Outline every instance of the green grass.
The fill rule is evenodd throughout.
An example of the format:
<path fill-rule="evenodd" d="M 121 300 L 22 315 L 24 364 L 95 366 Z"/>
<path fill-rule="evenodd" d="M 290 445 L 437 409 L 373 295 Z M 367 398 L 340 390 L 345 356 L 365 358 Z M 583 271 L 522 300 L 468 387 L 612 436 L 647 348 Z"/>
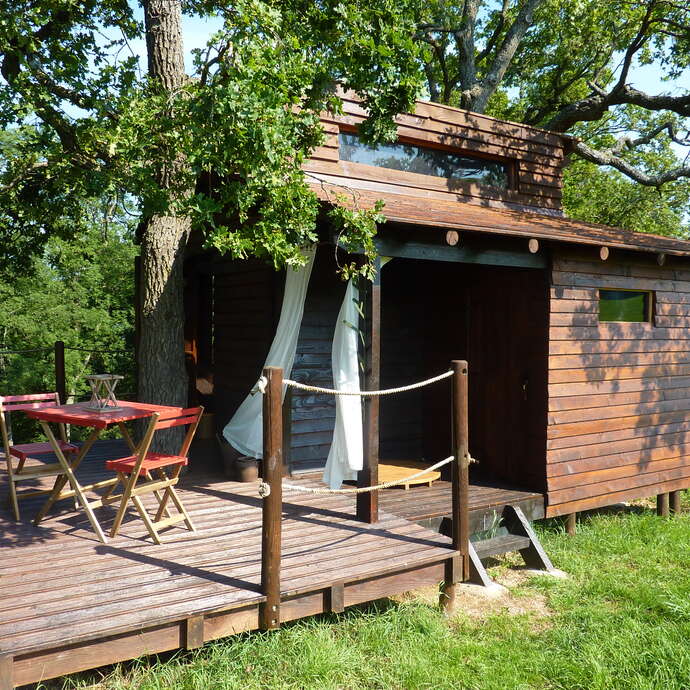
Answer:
<path fill-rule="evenodd" d="M 181 653 L 163 660 L 152 658 L 110 669 L 104 677 L 94 673 L 77 675 L 49 686 L 69 688 L 95 686 L 105 690 L 174 688 L 208 690 L 226 688 L 334 689 L 385 688 L 423 689 L 466 688 L 602 688 L 667 689 L 690 687 L 690 517 L 682 516 L 668 520 L 657 518 L 650 510 L 634 514 L 598 515 L 579 524 L 577 537 L 567 538 L 556 520 L 540 527 L 543 543 L 556 566 L 569 573 L 567 581 L 537 575 L 516 586 L 512 592 L 517 601 L 544 600 L 551 614 L 536 612 L 514 615 L 498 609 L 483 618 L 470 617 L 461 610 L 450 620 L 422 598 L 373 605 L 337 616 L 324 616 L 287 625 L 277 632 L 248 634 L 210 644 L 193 653 Z M 505 564 L 492 571 L 499 576 L 507 571 Z"/>

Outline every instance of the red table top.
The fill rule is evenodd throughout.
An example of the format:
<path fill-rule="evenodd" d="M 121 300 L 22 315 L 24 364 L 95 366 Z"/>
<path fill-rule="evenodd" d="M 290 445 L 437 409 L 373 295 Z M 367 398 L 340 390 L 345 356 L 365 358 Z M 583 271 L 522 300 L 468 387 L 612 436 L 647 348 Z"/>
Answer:
<path fill-rule="evenodd" d="M 26 411 L 27 416 L 42 421 L 60 423 L 104 429 L 110 425 L 146 417 L 156 412 L 163 412 L 167 411 L 174 412 L 184 408 L 125 401 L 118 401 L 118 409 L 111 411 L 105 410 L 101 411 L 91 410 L 84 406 L 88 403 L 79 403 Z"/>

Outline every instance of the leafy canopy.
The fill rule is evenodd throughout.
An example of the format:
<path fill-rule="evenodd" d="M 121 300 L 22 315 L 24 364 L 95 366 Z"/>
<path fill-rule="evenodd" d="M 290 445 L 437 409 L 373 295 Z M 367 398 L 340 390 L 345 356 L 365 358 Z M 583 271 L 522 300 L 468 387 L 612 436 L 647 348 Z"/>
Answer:
<path fill-rule="evenodd" d="M 134 291 L 133 268 L 136 248 L 133 242 L 133 228 L 120 214 L 113 217 L 111 205 L 105 200 L 102 205 L 89 205 L 82 208 L 82 217 L 87 229 L 68 241 L 56 236 L 48 240 L 42 255 L 34 258 L 26 275 L 0 275 L 0 390 L 8 394 L 55 390 L 54 341 L 65 341 L 66 388 L 69 395 L 83 397 L 89 390 L 84 377 L 88 373 L 111 371 L 125 375 L 118 392 L 125 396 L 135 393 L 134 364 Z M 6 352 L 27 349 L 40 350 L 35 352 L 6 354 Z M 28 429 L 16 427 L 20 422 L 13 419 L 15 430 L 26 433 Z"/>
<path fill-rule="evenodd" d="M 133 194 L 144 214 L 190 215 L 195 226 L 208 228 L 208 243 L 237 257 L 259 256 L 278 266 L 303 262 L 299 247 L 314 240 L 318 202 L 299 166 L 323 139 L 318 113 L 339 108 L 335 85 L 359 92 L 371 114 L 362 132 L 372 142 L 394 136 L 393 115 L 410 107 L 420 85 L 410 0 L 381 0 L 373 4 L 357 0 L 281 0 L 268 3 L 252 0 L 229 3 L 194 1 L 183 3 L 185 13 L 221 16 L 224 26 L 194 58 L 194 74 L 178 91 L 166 92 L 140 74 L 137 62 L 127 49 L 130 41 L 144 37 L 143 28 L 129 4 L 121 0 L 78 3 L 67 0 L 37 3 L 0 1 L 0 55 L 3 80 L 0 84 L 0 122 L 22 135 L 0 149 L 0 241 L 14 243 L 13 252 L 2 257 L 6 265 L 38 249 L 50 235 L 68 237 L 81 227 L 80 200 L 95 198 L 105 191 L 121 199 Z M 351 214 L 337 209 L 334 222 L 342 224 L 344 241 L 372 250 L 377 211 Z M 159 172 L 169 161 L 186 161 L 173 185 L 161 184 Z"/>
<path fill-rule="evenodd" d="M 566 175 L 566 208 L 571 214 L 587 219 L 608 219 L 631 229 L 684 234 L 690 206 L 687 181 L 690 177 L 690 94 L 687 77 L 690 60 L 690 4 L 673 0 L 467 0 L 462 2 L 432 0 L 419 6 L 417 39 L 422 47 L 426 84 L 430 99 L 570 134 L 575 157 L 592 165 L 578 163 Z M 644 200 L 645 211 L 610 213 L 607 183 L 630 200 Z M 639 69 L 651 65 L 659 78 L 650 94 L 640 89 Z M 664 220 L 655 228 L 651 203 L 656 198 Z M 625 179 L 653 189 L 645 191 Z"/>

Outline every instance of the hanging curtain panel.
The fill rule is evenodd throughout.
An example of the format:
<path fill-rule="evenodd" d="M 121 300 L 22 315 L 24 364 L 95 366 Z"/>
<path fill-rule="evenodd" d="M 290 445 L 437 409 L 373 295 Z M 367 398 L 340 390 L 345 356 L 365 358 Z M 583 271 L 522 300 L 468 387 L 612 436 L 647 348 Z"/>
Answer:
<path fill-rule="evenodd" d="M 307 291 L 313 265 L 317 245 L 303 251 L 308 260 L 305 265 L 297 270 L 287 268 L 285 288 L 279 321 L 273 341 L 265 362 L 264 366 L 274 366 L 283 368 L 285 378 L 290 375 L 294 361 L 298 337 L 301 325 Z M 233 447 L 244 455 L 256 458 L 263 458 L 263 439 L 262 414 L 263 396 L 259 394 L 249 394 L 242 403 L 224 429 L 223 434 L 226 439 Z"/>
<path fill-rule="evenodd" d="M 336 396 L 336 417 L 333 438 L 322 480 L 333 489 L 339 488 L 344 480 L 354 480 L 363 466 L 363 435 L 361 397 L 357 396 Z M 358 343 L 359 332 L 358 290 L 350 279 L 338 317 L 332 347 L 332 363 L 334 386 L 337 390 L 360 391 L 359 376 Z"/>

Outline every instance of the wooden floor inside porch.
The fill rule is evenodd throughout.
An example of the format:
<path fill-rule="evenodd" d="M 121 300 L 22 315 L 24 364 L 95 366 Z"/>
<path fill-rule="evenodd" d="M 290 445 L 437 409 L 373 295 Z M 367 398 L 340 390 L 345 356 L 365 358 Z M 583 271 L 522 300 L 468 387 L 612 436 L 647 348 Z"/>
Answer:
<path fill-rule="evenodd" d="M 178 648 L 199 646 L 202 642 L 258 627 L 258 605 L 263 599 L 259 589 L 261 562 L 261 502 L 256 483 L 238 484 L 195 462 L 183 478 L 179 492 L 197 528 L 196 534 L 179 527 L 164 532 L 164 545 L 153 545 L 141 520 L 130 511 L 119 535 L 104 545 L 97 540 L 83 512 L 76 512 L 70 500 L 61 502 L 39 528 L 30 524 L 43 498 L 22 501 L 22 520 L 16 523 L 7 510 L 6 484 L 0 484 L 0 643 L 0 690 L 147 654 Z M 345 607 L 442 581 L 445 562 L 454 555 L 447 538 L 384 509 L 379 524 L 365 525 L 354 518 L 354 498 L 284 492 L 281 586 L 282 590 L 281 621 L 286 621 Z M 104 475 L 103 460 L 127 454 L 121 441 L 99 441 L 79 470 L 80 481 L 96 481 Z M 114 506 L 95 511 L 106 532 L 115 514 Z"/>

